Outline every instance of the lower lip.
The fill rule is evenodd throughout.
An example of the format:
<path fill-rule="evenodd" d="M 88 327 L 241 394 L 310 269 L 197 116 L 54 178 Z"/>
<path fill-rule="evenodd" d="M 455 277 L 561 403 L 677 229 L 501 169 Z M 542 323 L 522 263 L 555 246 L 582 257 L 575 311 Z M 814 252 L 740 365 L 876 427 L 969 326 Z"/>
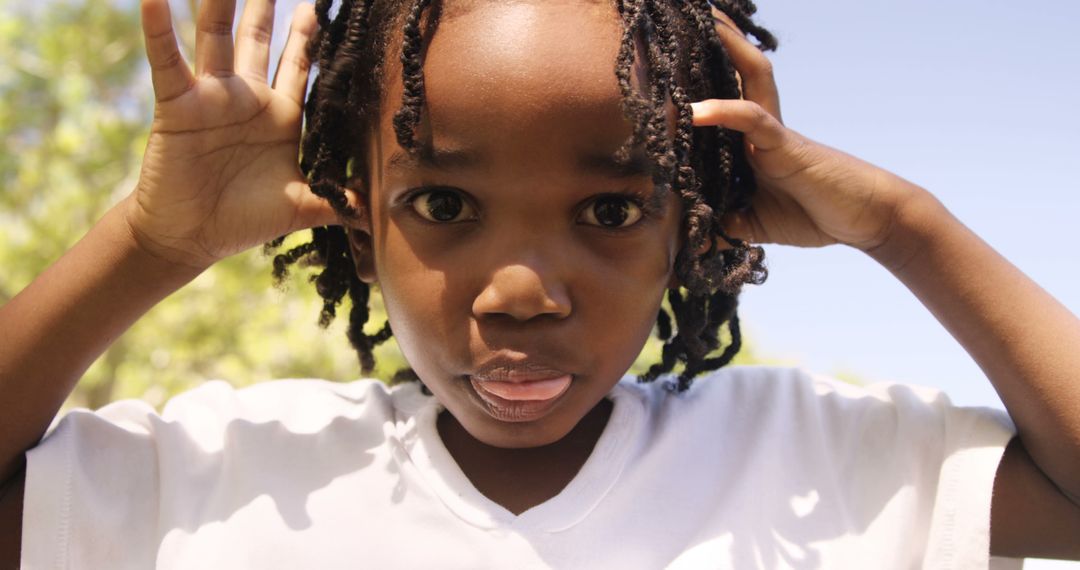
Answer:
<path fill-rule="evenodd" d="M 572 376 L 567 375 L 556 379 L 517 383 L 503 382 L 479 381 L 470 377 L 470 382 L 476 392 L 486 404 L 485 409 L 496 419 L 509 422 L 524 422 L 536 420 L 547 414 L 568 390 L 572 382 Z"/>

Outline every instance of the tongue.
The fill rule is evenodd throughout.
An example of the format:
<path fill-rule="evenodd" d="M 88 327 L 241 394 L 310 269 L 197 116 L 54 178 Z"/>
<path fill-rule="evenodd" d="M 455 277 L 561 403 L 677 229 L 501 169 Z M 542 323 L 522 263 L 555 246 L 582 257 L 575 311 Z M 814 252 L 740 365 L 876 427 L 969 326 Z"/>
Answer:
<path fill-rule="evenodd" d="M 556 379 L 522 382 L 485 381 L 479 383 L 483 389 L 507 400 L 548 400 L 560 395 L 569 385 L 571 381 L 571 376 L 567 375 Z"/>

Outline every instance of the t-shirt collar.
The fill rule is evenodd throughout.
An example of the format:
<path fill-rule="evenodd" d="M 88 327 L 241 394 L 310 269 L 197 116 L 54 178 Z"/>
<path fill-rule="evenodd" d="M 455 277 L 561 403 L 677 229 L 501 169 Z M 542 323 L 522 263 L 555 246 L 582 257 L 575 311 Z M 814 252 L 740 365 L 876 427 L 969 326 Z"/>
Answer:
<path fill-rule="evenodd" d="M 626 376 L 614 387 L 607 397 L 613 401 L 613 408 L 607 424 L 590 455 L 578 473 L 558 495 L 518 515 L 514 514 L 485 496 L 476 489 L 455 461 L 438 435 L 436 424 L 437 416 L 444 408 L 435 397 L 422 394 L 417 381 L 393 389 L 397 434 L 406 454 L 428 486 L 453 513 L 467 523 L 485 529 L 503 528 L 532 529 L 548 532 L 557 532 L 568 529 L 583 520 L 600 502 L 618 480 L 640 438 L 645 414 L 644 397 L 640 390 L 634 389 L 632 376 Z"/>

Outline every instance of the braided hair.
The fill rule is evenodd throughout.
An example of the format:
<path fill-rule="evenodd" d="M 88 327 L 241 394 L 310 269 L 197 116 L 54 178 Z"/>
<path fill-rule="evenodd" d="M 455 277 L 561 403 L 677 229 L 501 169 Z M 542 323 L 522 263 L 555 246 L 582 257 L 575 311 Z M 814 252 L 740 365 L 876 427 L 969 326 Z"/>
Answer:
<path fill-rule="evenodd" d="M 743 134 L 724 128 L 693 128 L 690 102 L 707 98 L 738 99 L 741 94 L 733 65 L 716 32 L 711 8 L 719 9 L 758 41 L 760 49 L 775 50 L 776 38 L 751 20 L 757 8 L 751 0 L 608 0 L 615 3 L 624 28 L 614 70 L 623 98 L 623 113 L 634 127 L 620 154 L 642 145 L 651 164 L 656 195 L 674 191 L 682 203 L 684 240 L 674 264 L 682 289 L 668 291 L 669 311 L 661 306 L 655 328 L 663 345 L 661 359 L 637 379 L 649 383 L 681 363 L 685 365 L 670 389 L 684 392 L 698 374 L 727 365 L 742 346 L 737 311 L 738 294 L 745 283 L 760 284 L 767 278 L 763 249 L 725 234 L 720 221 L 726 213 L 746 210 L 757 185 L 745 154 Z M 348 203 L 344 189 L 358 172 L 358 161 L 367 156 L 366 137 L 354 136 L 376 121 L 392 31 L 401 29 L 402 103 L 392 119 L 397 141 L 405 151 L 416 152 L 415 132 L 425 103 L 423 62 L 424 14 L 429 27 L 438 24 L 441 0 L 341 0 L 335 15 L 331 15 L 333 0 L 315 0 L 319 29 L 306 48 L 319 70 L 305 104 L 305 132 L 302 139 L 300 165 L 314 193 L 325 200 L 345 219 L 355 218 L 357 211 Z M 362 373 L 369 374 L 375 365 L 373 349 L 393 335 L 388 321 L 375 335 L 363 332 L 369 317 L 369 287 L 357 277 L 346 229 L 340 226 L 314 227 L 311 240 L 274 257 L 274 279 L 280 284 L 294 263 L 322 269 L 310 278 L 323 301 L 319 324 L 328 327 L 347 293 L 351 302 L 347 337 L 357 352 Z M 630 75 L 641 50 L 648 78 L 644 93 L 634 86 Z M 670 134 L 665 113 L 668 99 L 678 112 L 674 132 Z M 717 356 L 710 356 L 721 348 L 720 330 L 726 323 L 731 341 Z M 418 378 L 410 369 L 397 373 L 393 382 Z M 284 236 L 265 245 L 270 253 L 284 242 Z M 717 248 L 718 237 L 730 247 Z"/>

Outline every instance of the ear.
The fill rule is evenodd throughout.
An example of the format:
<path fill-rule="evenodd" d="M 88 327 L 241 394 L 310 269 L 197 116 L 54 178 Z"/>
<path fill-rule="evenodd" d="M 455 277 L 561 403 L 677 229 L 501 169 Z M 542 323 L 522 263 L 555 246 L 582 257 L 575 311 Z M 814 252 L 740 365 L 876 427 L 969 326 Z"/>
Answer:
<path fill-rule="evenodd" d="M 357 217 L 353 219 L 341 220 L 342 226 L 346 233 L 357 276 L 363 282 L 370 285 L 377 282 L 374 261 L 372 233 L 372 228 L 369 211 L 365 200 L 361 200 L 354 194 L 354 190 L 348 190 L 348 194 L 353 194 L 351 201 L 356 207 Z"/>
<path fill-rule="evenodd" d="M 668 253 L 669 273 L 669 280 L 665 289 L 678 291 L 682 285 L 682 283 L 678 276 L 677 268 L 676 267 L 678 258 L 682 250 L 685 240 L 685 236 L 680 223 L 680 228 L 676 234 L 675 243 Z"/>
<path fill-rule="evenodd" d="M 678 258 L 681 252 L 684 241 L 684 236 L 680 233 L 678 240 L 678 244 L 676 248 L 672 253 L 670 257 L 669 280 L 666 289 L 678 291 L 683 285 L 682 280 L 678 277 L 677 262 Z"/>
<path fill-rule="evenodd" d="M 373 245 L 369 228 L 361 228 L 350 226 L 344 226 L 347 235 L 353 260 L 358 278 L 363 282 L 370 285 L 377 282 L 376 274 L 374 266 L 374 260 Z"/>
<path fill-rule="evenodd" d="M 681 281 L 676 274 L 673 270 L 666 289 L 674 290 L 678 291 L 682 285 Z"/>
<path fill-rule="evenodd" d="M 371 234 L 370 225 L 356 226 L 350 224 L 344 226 L 348 239 L 351 253 L 357 276 L 363 282 L 370 285 L 377 282 L 374 264 L 373 244 Z"/>

